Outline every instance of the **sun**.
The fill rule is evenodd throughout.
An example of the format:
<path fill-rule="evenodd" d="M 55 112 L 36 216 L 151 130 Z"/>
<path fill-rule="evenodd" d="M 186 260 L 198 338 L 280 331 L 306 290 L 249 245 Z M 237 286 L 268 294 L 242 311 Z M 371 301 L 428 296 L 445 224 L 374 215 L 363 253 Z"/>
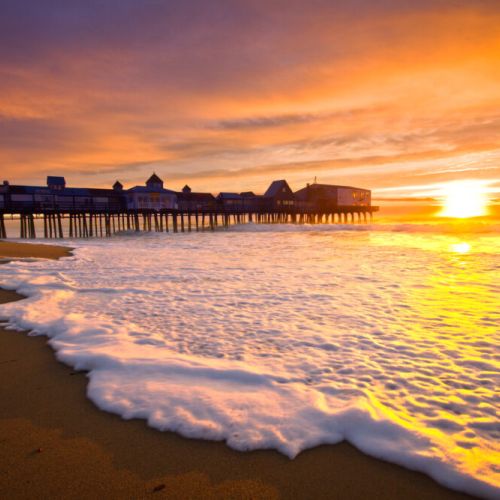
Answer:
<path fill-rule="evenodd" d="M 466 218 L 487 215 L 488 198 L 484 183 L 480 181 L 468 180 L 466 181 L 457 181 L 448 183 L 443 185 L 440 194 L 443 198 L 443 209 L 438 215 L 443 217 Z"/>

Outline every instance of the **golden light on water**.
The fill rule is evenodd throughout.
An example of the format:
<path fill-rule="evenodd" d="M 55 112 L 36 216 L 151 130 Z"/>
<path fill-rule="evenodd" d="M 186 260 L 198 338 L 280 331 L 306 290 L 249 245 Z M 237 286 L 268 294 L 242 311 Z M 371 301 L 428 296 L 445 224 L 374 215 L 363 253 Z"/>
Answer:
<path fill-rule="evenodd" d="M 483 182 L 467 180 L 468 181 L 456 181 L 443 185 L 441 192 L 443 199 L 443 210 L 438 214 L 443 217 L 466 218 L 487 215 L 488 196 Z"/>

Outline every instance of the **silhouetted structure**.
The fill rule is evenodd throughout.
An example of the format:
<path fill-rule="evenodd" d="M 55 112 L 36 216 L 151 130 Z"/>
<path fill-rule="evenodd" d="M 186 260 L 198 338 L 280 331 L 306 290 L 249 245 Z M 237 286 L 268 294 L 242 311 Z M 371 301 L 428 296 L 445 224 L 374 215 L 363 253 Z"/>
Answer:
<path fill-rule="evenodd" d="M 278 181 L 273 181 L 263 196 L 268 200 L 269 208 L 273 210 L 278 209 L 278 210 L 290 208 L 294 206 L 295 202 L 295 198 L 293 193 L 286 180 L 276 180 Z"/>
<path fill-rule="evenodd" d="M 322 211 L 334 210 L 340 207 L 369 207 L 371 204 L 371 192 L 365 189 L 348 186 L 330 185 L 313 183 L 315 184 L 308 184 L 306 187 L 295 192 L 295 198 L 297 206 L 307 209 Z"/>
<path fill-rule="evenodd" d="M 144 186 L 136 186 L 126 191 L 127 207 L 130 210 L 152 210 L 173 209 L 177 207 L 177 194 L 175 191 L 164 189 L 162 180 L 154 173 L 146 182 Z"/>
<path fill-rule="evenodd" d="M 239 210 L 243 209 L 244 199 L 240 194 L 236 193 L 225 192 L 221 192 L 217 197 L 217 201 L 221 207 L 225 210 Z"/>
<path fill-rule="evenodd" d="M 256 222 L 261 223 L 305 223 L 342 222 L 367 220 L 378 207 L 371 207 L 371 194 L 369 190 L 354 187 L 317 184 L 309 185 L 294 194 L 285 180 L 274 180 L 263 195 L 257 195 L 251 191 L 236 193 L 221 192 L 216 198 L 210 193 L 195 193 L 186 185 L 181 192 L 165 189 L 163 180 L 154 173 L 143 186 L 136 186 L 126 190 L 118 180 L 111 189 L 81 188 L 68 188 L 64 177 L 47 176 L 47 186 L 30 186 L 12 185 L 6 180 L 0 187 L 0 238 L 6 238 L 5 217 L 9 216 L 20 221 L 20 238 L 36 238 L 35 220 L 43 219 L 43 233 L 46 238 L 70 236 L 75 237 L 110 236 L 117 231 L 130 230 L 183 231 L 214 229 L 218 226 L 228 227 L 230 223 Z"/>
<path fill-rule="evenodd" d="M 203 193 L 193 192 L 187 184 L 180 193 L 177 193 L 177 207 L 179 210 L 194 211 L 204 211 L 215 210 L 216 206 L 216 198 L 210 193 Z"/>

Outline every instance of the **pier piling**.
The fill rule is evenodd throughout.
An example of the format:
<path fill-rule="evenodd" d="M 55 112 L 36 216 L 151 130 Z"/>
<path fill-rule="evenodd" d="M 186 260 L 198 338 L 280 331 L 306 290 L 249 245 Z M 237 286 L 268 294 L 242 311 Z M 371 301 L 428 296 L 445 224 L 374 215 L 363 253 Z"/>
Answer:
<path fill-rule="evenodd" d="M 373 221 L 373 212 L 377 211 L 379 207 L 340 207 L 326 211 L 310 211 L 301 209 L 275 210 L 229 210 L 225 209 L 207 210 L 182 210 L 174 209 L 118 212 L 94 211 L 77 211 L 69 212 L 53 210 L 12 213 L 0 210 L 0 238 L 7 238 L 6 213 L 11 216 L 12 221 L 19 221 L 19 235 L 21 239 L 36 238 L 37 219 L 43 226 L 43 237 L 47 239 L 68 237 L 75 238 L 110 237 L 118 232 L 127 230 L 165 232 L 170 230 L 170 219 L 173 233 L 182 232 L 203 231 L 207 229 L 213 231 L 220 227 L 226 229 L 232 224 L 254 223 L 259 224 L 329 224 L 366 223 Z"/>

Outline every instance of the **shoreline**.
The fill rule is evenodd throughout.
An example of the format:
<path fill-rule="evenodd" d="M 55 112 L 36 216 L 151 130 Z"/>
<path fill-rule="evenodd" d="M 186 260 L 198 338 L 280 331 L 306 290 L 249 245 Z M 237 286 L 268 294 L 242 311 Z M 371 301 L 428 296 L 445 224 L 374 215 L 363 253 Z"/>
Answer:
<path fill-rule="evenodd" d="M 416 498 L 472 498 L 467 495 L 447 489 L 425 475 L 365 455 L 346 442 L 335 445 L 323 445 L 303 452 L 292 461 L 272 449 L 242 453 L 227 447 L 225 443 L 184 438 L 172 432 L 160 432 L 147 426 L 144 420 L 123 420 L 119 416 L 101 411 L 86 397 L 86 376 L 57 361 L 45 337 L 30 337 L 24 332 L 6 330 L 0 327 L 0 400 L 4 403 L 0 407 L 0 496 L 8 498 L 50 497 L 55 498 L 90 498 L 99 495 L 109 498 L 144 498 L 153 495 L 158 498 Z M 70 255 L 70 249 L 45 245 L 0 242 L 0 258 L 33 257 L 55 258 Z M 23 299 L 18 293 L 0 289 L 0 303 Z"/>

